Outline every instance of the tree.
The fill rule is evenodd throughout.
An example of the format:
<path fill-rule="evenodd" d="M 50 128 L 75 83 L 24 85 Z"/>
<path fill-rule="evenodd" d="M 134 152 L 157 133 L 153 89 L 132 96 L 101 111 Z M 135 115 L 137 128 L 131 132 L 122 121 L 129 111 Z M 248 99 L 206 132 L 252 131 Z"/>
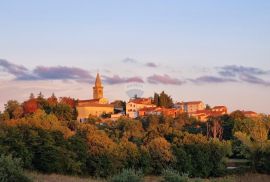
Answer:
<path fill-rule="evenodd" d="M 5 105 L 5 110 L 9 115 L 11 119 L 17 119 L 21 117 L 22 117 L 23 113 L 23 111 L 22 107 L 19 103 L 18 101 L 14 100 L 9 100 Z"/>
<path fill-rule="evenodd" d="M 35 97 L 33 93 L 31 93 L 29 97 L 29 99 L 35 99 Z"/>
<path fill-rule="evenodd" d="M 57 105 L 58 101 L 57 97 L 54 95 L 54 94 L 53 92 L 52 96 L 47 99 L 48 103 L 51 107 L 55 107 Z"/>
<path fill-rule="evenodd" d="M 6 111 L 2 112 L 4 113 L 0 113 L 0 123 L 2 121 L 6 121 L 10 120 L 10 117 L 8 112 Z"/>
<path fill-rule="evenodd" d="M 179 147 L 174 146 L 173 149 L 173 153 L 176 158 L 176 161 L 174 165 L 175 165 L 174 167 L 178 172 L 182 173 L 186 173 L 186 174 L 190 172 L 192 169 L 192 165 L 191 160 L 192 162 L 191 156 L 186 153 L 185 148 L 183 146 L 179 146 Z"/>
<path fill-rule="evenodd" d="M 72 109 L 69 105 L 60 103 L 61 104 L 57 104 L 54 108 L 54 111 L 53 112 L 57 117 L 59 120 L 64 121 L 69 121 L 73 120 L 73 114 Z"/>
<path fill-rule="evenodd" d="M 173 161 L 174 159 L 174 157 L 171 150 L 171 145 L 165 138 L 161 137 L 158 137 L 149 142 L 146 146 L 150 154 L 151 158 L 151 162 L 152 166 L 156 173 L 161 173 L 164 169 L 168 168 Z"/>
<path fill-rule="evenodd" d="M 235 111 L 230 114 L 230 115 L 235 121 L 242 120 L 246 118 L 242 111 L 238 110 Z"/>
<path fill-rule="evenodd" d="M 219 117 L 210 117 L 207 122 L 207 134 L 208 138 L 211 137 L 215 138 L 213 139 L 219 138 L 217 139 L 222 140 L 223 131 L 222 122 Z"/>
<path fill-rule="evenodd" d="M 235 122 L 235 121 L 231 116 L 226 114 L 226 115 L 221 116 L 220 120 L 221 119 L 222 120 L 223 134 L 223 139 L 226 140 L 232 140 L 233 138 L 233 129 Z"/>
<path fill-rule="evenodd" d="M 239 131 L 243 133 L 245 133 L 251 137 L 251 139 L 261 143 L 262 142 L 266 141 L 268 137 L 269 129 L 267 125 L 268 124 L 263 121 L 262 122 L 262 118 L 245 118 L 247 119 L 240 120 L 235 123 L 233 131 L 235 133 Z"/>
<path fill-rule="evenodd" d="M 211 106 L 208 104 L 206 104 L 206 108 L 204 109 L 208 110 L 211 110 Z"/>
<path fill-rule="evenodd" d="M 159 94 L 155 93 L 154 96 L 154 101 L 153 101 L 155 105 L 162 107 L 169 108 L 173 107 L 173 102 L 172 98 L 163 91 Z"/>
<path fill-rule="evenodd" d="M 61 97 L 59 103 L 62 104 L 70 106 L 72 113 L 72 118 L 73 120 L 77 120 L 78 113 L 76 108 L 77 100 L 73 99 L 75 98 L 65 97 Z"/>
<path fill-rule="evenodd" d="M 31 114 L 37 111 L 38 107 L 38 104 L 36 99 L 34 98 L 30 98 L 29 100 L 24 102 L 23 105 L 24 114 Z"/>
<path fill-rule="evenodd" d="M 22 166 L 21 165 L 21 161 L 18 159 L 14 158 L 10 155 L 6 156 L 2 155 L 0 157 L 0 181 L 3 182 L 11 182 L 15 181 L 26 182 L 30 182 L 31 180 L 26 177 L 23 172 Z"/>
<path fill-rule="evenodd" d="M 117 157 L 121 163 L 121 168 L 137 168 L 137 170 L 140 166 L 140 154 L 137 145 L 125 139 L 121 140 L 117 147 L 115 149 L 114 153 Z"/>
<path fill-rule="evenodd" d="M 153 104 L 154 104 L 158 106 L 159 104 L 159 94 L 158 93 L 154 93 L 154 97 Z"/>

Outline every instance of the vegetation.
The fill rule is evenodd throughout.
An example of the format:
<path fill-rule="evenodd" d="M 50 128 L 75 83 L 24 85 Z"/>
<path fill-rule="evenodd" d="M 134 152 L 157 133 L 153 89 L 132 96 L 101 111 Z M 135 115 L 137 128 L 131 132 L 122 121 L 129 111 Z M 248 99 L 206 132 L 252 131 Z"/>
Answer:
<path fill-rule="evenodd" d="M 13 159 L 11 155 L 6 156 L 2 155 L 0 157 L 0 181 L 3 182 L 13 182 L 17 181 L 26 182 L 30 182 L 30 179 L 29 179 L 24 175 L 23 170 L 21 165 L 21 161 L 18 159 L 14 158 Z"/>
<path fill-rule="evenodd" d="M 269 135 L 270 117 L 262 115 L 255 118 L 247 118 L 239 111 L 216 118 L 211 118 L 206 122 L 201 122 L 182 113 L 175 118 L 163 116 L 147 116 L 136 120 L 125 118 L 121 118 L 116 121 L 105 120 L 91 116 L 88 122 L 81 123 L 75 120 L 77 116 L 76 106 L 76 100 L 69 98 L 57 98 L 53 95 L 46 99 L 40 93 L 36 98 L 32 94 L 28 100 L 22 103 L 15 101 L 9 101 L 5 106 L 5 110 L 0 115 L 0 152 L 3 156 L 4 161 L 7 156 L 16 162 L 19 157 L 23 169 L 38 171 L 49 174 L 53 173 L 73 175 L 78 175 L 107 178 L 111 176 L 110 180 L 129 179 L 140 180 L 142 175 L 159 175 L 163 174 L 164 178 L 179 179 L 184 179 L 180 174 L 188 174 L 193 178 L 200 177 L 204 178 L 211 177 L 219 177 L 228 174 L 226 162 L 229 157 L 249 161 L 249 171 L 270 174 L 270 148 Z"/>
<path fill-rule="evenodd" d="M 166 182 L 188 182 L 189 180 L 188 175 L 184 174 L 182 175 L 178 174 L 180 173 L 174 170 L 168 169 L 166 170 L 164 170 L 162 174 L 163 178 L 163 181 Z"/>
<path fill-rule="evenodd" d="M 142 182 L 143 180 L 143 176 L 141 171 L 136 171 L 133 169 L 124 169 L 122 172 L 112 177 L 109 181 L 112 182 Z"/>
<path fill-rule="evenodd" d="M 154 99 L 153 102 L 155 105 L 167 108 L 169 108 L 173 107 L 173 102 L 172 98 L 163 91 L 159 94 L 155 93 L 154 95 Z"/>

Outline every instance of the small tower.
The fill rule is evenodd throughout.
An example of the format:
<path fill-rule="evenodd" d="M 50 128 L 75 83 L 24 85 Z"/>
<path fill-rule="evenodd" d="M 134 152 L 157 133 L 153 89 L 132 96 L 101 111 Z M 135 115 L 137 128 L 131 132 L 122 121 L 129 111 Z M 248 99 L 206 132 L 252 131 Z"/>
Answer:
<path fill-rule="evenodd" d="M 95 86 L 93 88 L 93 99 L 99 99 L 103 98 L 103 88 L 102 83 L 98 72 L 97 74 L 95 84 Z"/>

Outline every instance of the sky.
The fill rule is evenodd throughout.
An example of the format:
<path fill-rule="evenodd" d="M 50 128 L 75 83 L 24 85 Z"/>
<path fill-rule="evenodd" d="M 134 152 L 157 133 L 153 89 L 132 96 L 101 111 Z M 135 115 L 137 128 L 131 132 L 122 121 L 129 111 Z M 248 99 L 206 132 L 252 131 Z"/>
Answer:
<path fill-rule="evenodd" d="M 15 99 L 21 102 L 29 97 L 30 93 L 38 94 L 40 92 L 49 97 L 54 92 L 57 97 L 68 96 L 80 99 L 88 99 L 92 97 L 92 87 L 97 71 L 101 74 L 105 89 L 105 96 L 112 101 L 116 99 L 129 100 L 127 92 L 132 88 L 143 90 L 143 97 L 153 96 L 154 92 L 164 91 L 173 97 L 174 101 L 188 101 L 201 100 L 210 105 L 227 105 L 230 111 L 237 110 L 250 110 L 270 114 L 270 0 L 264 0 L 257 1 L 251 0 L 203 0 L 166 0 L 128 0 L 46 0 L 42 1 L 30 0 L 1 0 L 0 8 L 0 110 L 4 110 L 4 104 L 11 99 Z"/>

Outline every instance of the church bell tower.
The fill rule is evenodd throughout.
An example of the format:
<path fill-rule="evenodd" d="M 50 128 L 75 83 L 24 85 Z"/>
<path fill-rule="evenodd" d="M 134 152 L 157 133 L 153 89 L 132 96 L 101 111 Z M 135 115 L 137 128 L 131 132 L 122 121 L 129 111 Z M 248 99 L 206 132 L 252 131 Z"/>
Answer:
<path fill-rule="evenodd" d="M 96 77 L 95 86 L 93 88 L 93 99 L 99 99 L 103 98 L 103 88 L 99 73 L 98 73 Z"/>

